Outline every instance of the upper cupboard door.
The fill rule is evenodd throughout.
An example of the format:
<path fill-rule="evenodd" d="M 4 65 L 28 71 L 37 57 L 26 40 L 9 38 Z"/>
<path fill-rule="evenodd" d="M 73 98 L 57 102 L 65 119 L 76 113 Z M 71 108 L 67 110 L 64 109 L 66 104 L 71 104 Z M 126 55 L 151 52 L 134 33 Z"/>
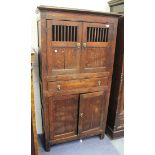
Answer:
<path fill-rule="evenodd" d="M 113 57 L 112 47 L 113 37 L 113 24 L 107 23 L 108 24 L 96 23 L 85 23 L 87 22 L 83 23 L 83 34 L 82 53 L 81 52 L 82 59 L 81 57 L 82 63 L 82 68 L 84 72 L 90 72 L 105 71 L 108 67 L 112 67 L 113 65 L 112 57 Z"/>
<path fill-rule="evenodd" d="M 48 75 L 62 74 L 69 73 L 75 73 L 79 71 L 80 57 L 80 49 L 82 34 L 82 27 L 81 22 L 63 21 L 51 20 L 47 20 L 47 51 L 48 71 Z"/>

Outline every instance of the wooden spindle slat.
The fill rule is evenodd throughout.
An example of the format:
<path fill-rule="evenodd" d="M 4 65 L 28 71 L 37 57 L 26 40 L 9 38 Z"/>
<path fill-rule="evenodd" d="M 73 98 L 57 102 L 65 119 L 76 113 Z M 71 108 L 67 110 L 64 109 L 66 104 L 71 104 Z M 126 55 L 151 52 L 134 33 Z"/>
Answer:
<path fill-rule="evenodd" d="M 59 25 L 57 25 L 57 41 L 59 41 Z"/>
<path fill-rule="evenodd" d="M 56 25 L 54 25 L 54 41 L 56 41 Z"/>
<path fill-rule="evenodd" d="M 67 41 L 69 41 L 69 26 L 67 26 Z"/>
<path fill-rule="evenodd" d="M 101 41 L 104 42 L 104 37 L 105 33 L 104 32 L 104 28 L 102 28 L 102 37 Z"/>
<path fill-rule="evenodd" d="M 107 31 L 106 42 L 108 42 L 108 36 L 109 28 L 107 28 Z"/>
<path fill-rule="evenodd" d="M 99 26 L 97 29 L 97 40 L 95 41 L 99 42 Z"/>
<path fill-rule="evenodd" d="M 64 26 L 64 41 L 66 41 L 66 26 Z"/>
<path fill-rule="evenodd" d="M 77 27 L 75 27 L 75 41 L 77 41 Z"/>
<path fill-rule="evenodd" d="M 88 42 L 90 42 L 90 26 L 88 29 Z"/>
<path fill-rule="evenodd" d="M 63 25 L 61 25 L 61 41 L 63 41 Z"/>
<path fill-rule="evenodd" d="M 107 28 L 105 28 L 105 33 L 104 38 L 104 42 L 106 42 L 107 34 Z"/>

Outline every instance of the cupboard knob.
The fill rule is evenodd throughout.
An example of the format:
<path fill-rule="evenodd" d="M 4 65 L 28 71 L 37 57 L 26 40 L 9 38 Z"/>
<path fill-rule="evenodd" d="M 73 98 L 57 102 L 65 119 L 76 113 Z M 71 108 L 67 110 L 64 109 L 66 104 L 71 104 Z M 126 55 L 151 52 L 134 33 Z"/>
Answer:
<path fill-rule="evenodd" d="M 81 44 L 82 43 L 77 42 L 79 43 L 76 44 L 77 48 L 80 48 Z"/>
<path fill-rule="evenodd" d="M 88 45 L 85 43 L 83 43 L 83 47 L 86 47 Z"/>
<path fill-rule="evenodd" d="M 83 113 L 80 113 L 80 117 L 83 117 Z"/>
<path fill-rule="evenodd" d="M 61 86 L 59 85 L 57 85 L 57 89 L 60 90 L 61 88 Z"/>
<path fill-rule="evenodd" d="M 101 81 L 99 79 L 98 83 L 99 87 L 101 85 Z"/>

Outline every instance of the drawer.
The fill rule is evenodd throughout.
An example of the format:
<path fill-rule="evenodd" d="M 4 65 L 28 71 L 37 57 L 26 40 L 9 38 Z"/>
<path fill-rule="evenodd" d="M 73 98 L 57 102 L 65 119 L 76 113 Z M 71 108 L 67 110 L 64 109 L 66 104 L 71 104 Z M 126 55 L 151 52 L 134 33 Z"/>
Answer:
<path fill-rule="evenodd" d="M 108 85 L 108 77 L 99 77 L 101 78 L 85 79 L 74 80 L 64 81 L 48 82 L 48 90 L 51 92 L 67 92 L 74 91 L 79 92 L 80 90 L 84 90 L 81 92 L 83 92 L 87 91 L 93 88 L 101 88 Z"/>

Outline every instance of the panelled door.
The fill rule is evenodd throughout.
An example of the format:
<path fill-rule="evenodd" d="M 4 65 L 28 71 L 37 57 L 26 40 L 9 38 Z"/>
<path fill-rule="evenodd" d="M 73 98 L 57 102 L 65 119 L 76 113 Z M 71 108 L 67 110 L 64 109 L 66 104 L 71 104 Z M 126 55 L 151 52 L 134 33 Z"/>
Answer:
<path fill-rule="evenodd" d="M 90 72 L 105 71 L 108 67 L 112 67 L 113 66 L 112 61 L 113 60 L 112 57 L 113 55 L 111 51 L 111 46 L 113 39 L 112 33 L 113 29 L 113 24 L 107 23 L 108 24 L 96 23 L 90 23 L 84 22 L 83 25 L 83 39 L 82 44 L 81 63 L 81 67 L 84 73 L 85 72 Z"/>
<path fill-rule="evenodd" d="M 78 119 L 78 109 L 79 95 L 68 95 L 64 96 L 57 96 L 49 98 L 49 108 L 50 134 L 50 139 L 54 140 L 61 139 L 68 137 L 72 138 L 76 136 L 77 136 L 77 131 L 78 123 L 77 125 Z"/>
<path fill-rule="evenodd" d="M 69 73 L 75 73 L 79 72 L 80 61 L 80 57 L 81 45 L 80 46 L 82 35 L 82 23 L 80 22 L 67 21 L 47 20 L 47 58 L 48 64 L 47 69 L 48 71 L 48 75 L 62 74 Z"/>
<path fill-rule="evenodd" d="M 79 22 L 67 21 L 47 20 L 47 58 L 48 64 L 47 68 L 48 72 L 48 75 L 52 75 L 72 73 L 87 72 L 100 72 L 105 71 L 113 66 L 113 54 L 111 50 L 112 47 L 113 37 L 112 33 L 113 29 L 113 24 L 109 23 L 106 24 L 98 23 Z"/>
<path fill-rule="evenodd" d="M 80 97 L 80 101 L 79 118 L 79 134 L 81 135 L 85 135 L 89 134 L 103 131 L 104 113 L 105 113 L 106 101 L 106 96 L 105 92 L 95 92 L 93 93 L 81 94 Z"/>

